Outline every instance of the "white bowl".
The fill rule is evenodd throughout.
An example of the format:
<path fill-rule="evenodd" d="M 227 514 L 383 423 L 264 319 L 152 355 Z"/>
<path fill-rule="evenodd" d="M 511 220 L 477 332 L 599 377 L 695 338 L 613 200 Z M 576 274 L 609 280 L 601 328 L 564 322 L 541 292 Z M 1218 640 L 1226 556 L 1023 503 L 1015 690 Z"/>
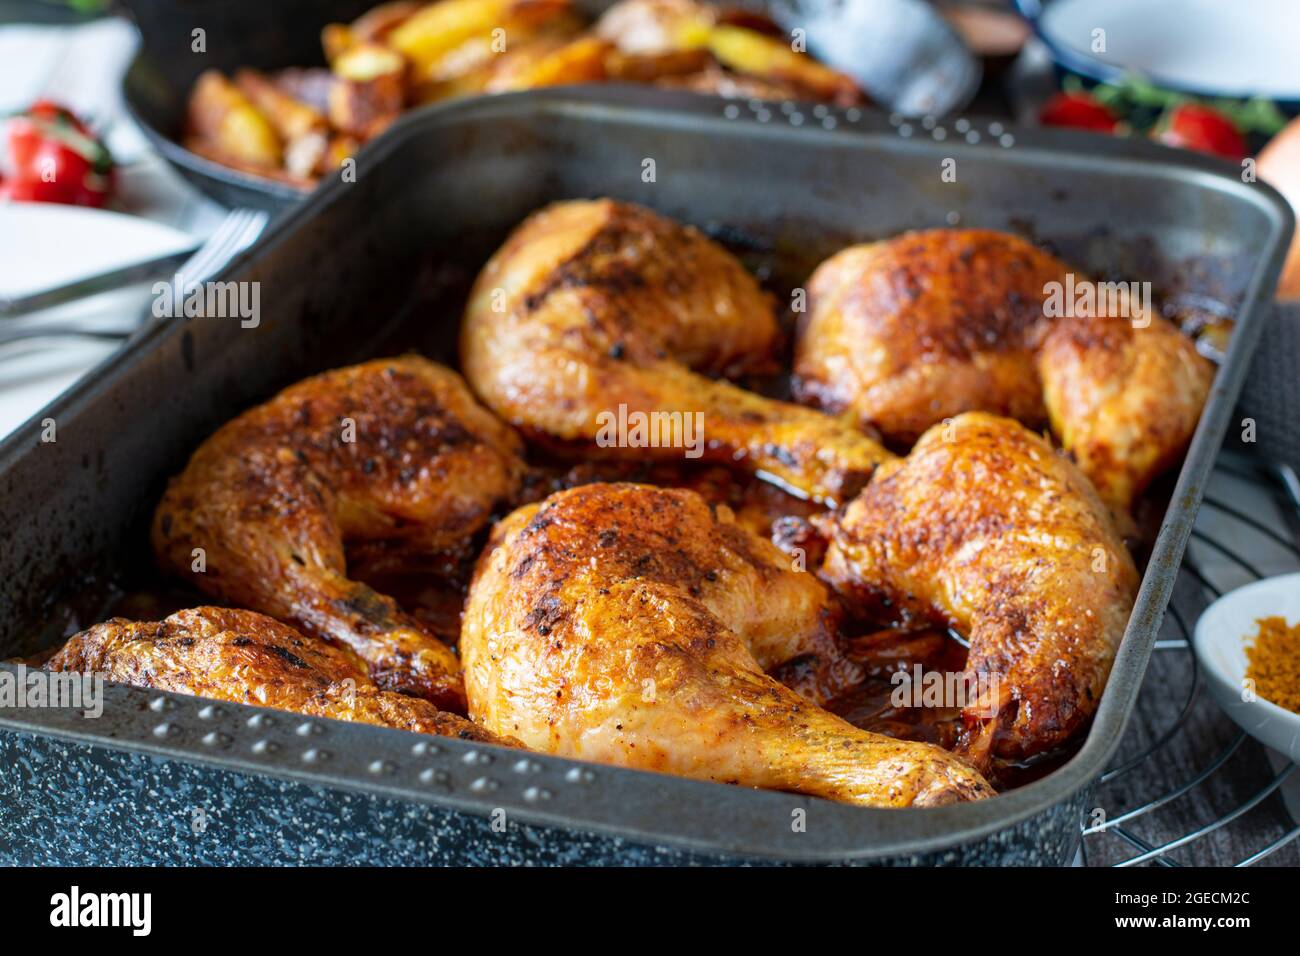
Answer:
<path fill-rule="evenodd" d="M 1214 698 L 1231 718 L 1245 731 L 1267 746 L 1300 763 L 1300 714 L 1293 713 L 1256 695 L 1254 700 L 1243 700 L 1244 681 L 1247 665 L 1246 646 L 1259 632 L 1257 619 L 1279 615 L 1293 625 L 1300 621 L 1300 573 L 1264 579 L 1232 591 L 1215 601 L 1198 620 L 1194 635 L 1194 649 Z"/>
<path fill-rule="evenodd" d="M 1127 71 L 1140 74 L 1162 88 L 1201 95 L 1235 97 L 1261 97 L 1293 104 L 1300 100 L 1300 72 L 1295 67 L 1300 54 L 1300 5 L 1291 0 L 1068 0 L 1016 0 L 1021 12 L 1028 15 L 1057 60 L 1067 67 L 1095 79 L 1118 81 Z"/>

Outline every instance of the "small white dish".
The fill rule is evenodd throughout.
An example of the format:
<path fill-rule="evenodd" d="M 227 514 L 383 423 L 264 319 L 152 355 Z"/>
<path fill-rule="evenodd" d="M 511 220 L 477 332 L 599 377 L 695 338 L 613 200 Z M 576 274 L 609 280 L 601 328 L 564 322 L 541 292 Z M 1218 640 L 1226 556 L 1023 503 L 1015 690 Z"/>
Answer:
<path fill-rule="evenodd" d="M 1202 96 L 1261 97 L 1293 105 L 1300 101 L 1300 4 L 1289 0 L 1016 0 L 1019 10 L 1030 19 L 1058 62 L 1075 72 L 1102 81 L 1117 81 L 1127 72 L 1136 72 L 1163 88 Z"/>
<path fill-rule="evenodd" d="M 1247 667 L 1246 646 L 1259 632 L 1258 619 L 1274 616 L 1284 617 L 1291 626 L 1300 621 L 1300 572 L 1264 579 L 1227 593 L 1212 604 L 1198 620 L 1194 634 L 1194 649 L 1212 695 L 1228 715 L 1245 731 L 1267 746 L 1300 763 L 1300 714 L 1293 713 L 1256 695 L 1250 700 L 1244 699 L 1244 680 Z"/>

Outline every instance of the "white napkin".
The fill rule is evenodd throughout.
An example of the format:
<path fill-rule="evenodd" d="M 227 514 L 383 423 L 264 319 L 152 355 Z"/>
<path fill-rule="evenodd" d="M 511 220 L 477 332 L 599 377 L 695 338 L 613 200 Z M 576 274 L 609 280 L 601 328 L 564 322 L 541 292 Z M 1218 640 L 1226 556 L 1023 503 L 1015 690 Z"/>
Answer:
<path fill-rule="evenodd" d="M 70 108 L 106 136 L 108 146 L 120 163 L 130 163 L 142 159 L 150 147 L 144 137 L 127 118 L 120 91 L 120 81 L 139 43 L 134 29 L 122 19 L 107 19 L 76 27 L 8 26 L 0 29 L 0 113 L 18 111 L 40 97 L 50 97 Z"/>

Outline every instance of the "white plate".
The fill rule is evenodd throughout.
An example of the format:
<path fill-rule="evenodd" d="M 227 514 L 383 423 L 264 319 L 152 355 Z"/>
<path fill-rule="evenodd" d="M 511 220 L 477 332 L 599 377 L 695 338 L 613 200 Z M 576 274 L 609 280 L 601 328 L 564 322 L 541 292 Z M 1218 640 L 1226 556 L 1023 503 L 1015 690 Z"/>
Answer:
<path fill-rule="evenodd" d="M 1245 646 L 1258 632 L 1258 618 L 1282 616 L 1292 625 L 1300 622 L 1300 573 L 1263 579 L 1228 593 L 1213 603 L 1196 623 L 1194 645 L 1198 660 L 1214 697 L 1227 714 L 1244 730 L 1266 745 L 1288 756 L 1293 762 L 1300 762 L 1300 716 L 1257 696 L 1252 700 L 1243 700 L 1244 681 L 1247 665 Z"/>
<path fill-rule="evenodd" d="M 26 295 L 139 261 L 182 250 L 195 242 L 189 235 L 156 222 L 95 209 L 42 203 L 0 203 L 0 296 Z M 118 342 L 69 338 L 50 338 L 0 346 L 0 439 L 35 413 L 116 349 Z M 0 322 L 18 322 L 28 325 L 61 322 L 69 318 L 123 331 L 134 327 L 147 312 L 151 299 L 149 282 L 132 287 L 103 294 L 18 320 L 0 318 Z"/>
<path fill-rule="evenodd" d="M 1300 4 L 1293 0 L 1056 0 L 1043 4 L 1037 27 L 1049 44 L 1069 49 L 1078 59 L 1098 61 L 1114 70 L 1132 70 L 1163 87 L 1233 97 L 1259 96 L 1284 101 L 1300 100 Z M 1095 47 L 1104 30 L 1104 52 Z"/>

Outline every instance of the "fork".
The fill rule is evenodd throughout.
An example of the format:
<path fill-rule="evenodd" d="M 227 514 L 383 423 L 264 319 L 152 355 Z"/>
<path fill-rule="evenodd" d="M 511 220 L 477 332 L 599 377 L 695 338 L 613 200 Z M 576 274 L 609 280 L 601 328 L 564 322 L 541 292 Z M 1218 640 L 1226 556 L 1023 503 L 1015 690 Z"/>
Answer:
<path fill-rule="evenodd" d="M 240 208 L 231 211 L 189 259 L 182 264 L 174 277 L 184 283 L 179 291 L 181 302 L 195 288 L 203 284 L 236 255 L 253 242 L 265 227 L 268 217 L 263 211 Z M 55 322 L 25 316 L 5 320 L 0 326 L 0 346 L 23 340 L 58 337 L 80 337 L 114 339 L 126 339 L 134 329 L 107 328 L 87 320 Z M 83 296 L 107 291 L 110 287 L 84 291 Z"/>
<path fill-rule="evenodd" d="M 193 288 L 202 284 L 221 269 L 227 262 L 253 242 L 263 230 L 268 220 L 267 212 L 243 208 L 237 208 L 229 212 L 223 221 L 192 257 L 182 264 L 176 275 L 186 281 L 181 291 L 183 297 Z"/>

